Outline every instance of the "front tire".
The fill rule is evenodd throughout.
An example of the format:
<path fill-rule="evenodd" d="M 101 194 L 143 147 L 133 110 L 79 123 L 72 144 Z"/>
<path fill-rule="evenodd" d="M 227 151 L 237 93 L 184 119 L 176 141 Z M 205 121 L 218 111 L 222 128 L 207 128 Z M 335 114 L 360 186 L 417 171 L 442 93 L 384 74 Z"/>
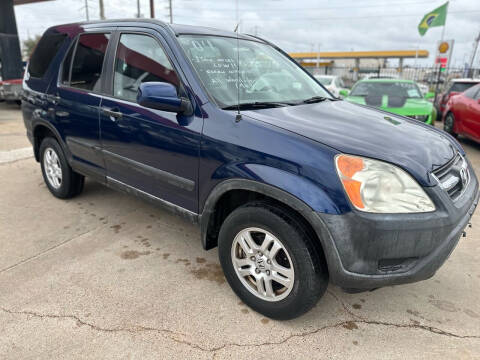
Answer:
<path fill-rule="evenodd" d="M 41 167 L 44 180 L 49 190 L 55 197 L 63 199 L 71 198 L 81 193 L 84 183 L 84 176 L 77 173 L 72 170 L 67 161 L 63 151 L 56 139 L 47 136 L 41 143 L 39 151 Z"/>
<path fill-rule="evenodd" d="M 445 120 L 443 126 L 444 131 L 448 133 L 454 137 L 456 137 L 459 135 L 454 131 L 455 123 L 455 118 L 452 112 L 450 112 L 446 115 Z"/>
<path fill-rule="evenodd" d="M 284 320 L 295 318 L 311 309 L 326 290 L 328 283 L 328 275 L 325 262 L 309 235 L 304 230 L 296 218 L 281 208 L 261 202 L 247 204 L 234 210 L 226 219 L 222 225 L 219 236 L 219 257 L 226 278 L 233 290 L 242 301 L 256 311 L 270 318 Z"/>

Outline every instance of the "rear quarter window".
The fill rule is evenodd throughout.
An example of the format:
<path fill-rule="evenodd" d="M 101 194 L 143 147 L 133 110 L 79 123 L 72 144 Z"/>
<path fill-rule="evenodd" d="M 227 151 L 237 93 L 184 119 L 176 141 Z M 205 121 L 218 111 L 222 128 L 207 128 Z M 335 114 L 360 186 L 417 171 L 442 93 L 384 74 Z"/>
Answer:
<path fill-rule="evenodd" d="M 45 74 L 55 56 L 67 37 L 67 34 L 51 33 L 52 34 L 47 33 L 42 37 L 37 45 L 33 54 L 30 59 L 28 68 L 28 72 L 31 77 L 38 78 L 42 78 Z"/>

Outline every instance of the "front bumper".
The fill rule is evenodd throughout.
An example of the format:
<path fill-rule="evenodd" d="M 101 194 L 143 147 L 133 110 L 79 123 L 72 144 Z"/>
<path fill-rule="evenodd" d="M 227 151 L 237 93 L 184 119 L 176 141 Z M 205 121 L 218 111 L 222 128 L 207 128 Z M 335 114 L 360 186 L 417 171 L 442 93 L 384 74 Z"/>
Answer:
<path fill-rule="evenodd" d="M 319 221 L 317 231 L 321 237 L 332 283 L 347 289 L 366 290 L 386 286 L 414 282 L 430 278 L 447 259 L 457 244 L 479 201 L 478 181 L 472 171 L 471 180 L 463 195 L 454 202 L 440 186 L 425 189 L 435 204 L 436 211 L 429 213 L 407 214 L 374 214 L 352 211 L 343 215 L 334 215 L 315 213 Z"/>

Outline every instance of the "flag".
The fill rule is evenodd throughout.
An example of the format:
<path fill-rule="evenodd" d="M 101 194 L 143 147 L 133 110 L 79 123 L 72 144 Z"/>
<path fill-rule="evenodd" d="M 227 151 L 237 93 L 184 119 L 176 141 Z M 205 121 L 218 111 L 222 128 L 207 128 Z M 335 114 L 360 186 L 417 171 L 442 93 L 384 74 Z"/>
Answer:
<path fill-rule="evenodd" d="M 446 3 L 430 12 L 425 15 L 418 26 L 418 31 L 422 37 L 427 31 L 430 27 L 444 26 L 445 24 L 447 14 L 448 0 Z"/>

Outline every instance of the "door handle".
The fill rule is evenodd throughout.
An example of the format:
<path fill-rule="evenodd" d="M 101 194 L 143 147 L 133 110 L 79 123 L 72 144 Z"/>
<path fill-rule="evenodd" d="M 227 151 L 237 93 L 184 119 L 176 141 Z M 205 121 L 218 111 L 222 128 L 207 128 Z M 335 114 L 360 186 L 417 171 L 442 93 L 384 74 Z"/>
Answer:
<path fill-rule="evenodd" d="M 60 102 L 61 98 L 57 95 L 47 95 L 46 98 L 46 100 L 50 102 L 54 105 L 58 105 Z"/>
<path fill-rule="evenodd" d="M 102 108 L 102 113 L 108 116 L 109 116 L 110 120 L 115 121 L 118 119 L 122 118 L 122 114 L 123 115 L 119 110 L 118 108 Z"/>

